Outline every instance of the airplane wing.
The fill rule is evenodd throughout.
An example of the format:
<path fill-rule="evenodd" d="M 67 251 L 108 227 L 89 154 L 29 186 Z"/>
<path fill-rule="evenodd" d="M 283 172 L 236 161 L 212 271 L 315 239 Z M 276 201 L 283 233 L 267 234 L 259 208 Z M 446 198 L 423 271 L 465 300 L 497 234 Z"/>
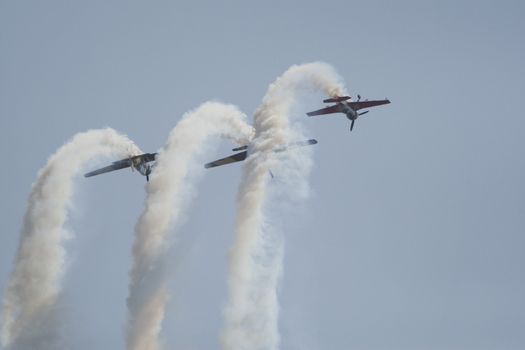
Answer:
<path fill-rule="evenodd" d="M 314 111 L 306 113 L 309 116 L 314 116 L 328 114 L 336 113 L 341 112 L 341 108 L 339 104 L 336 105 L 324 108 Z"/>
<path fill-rule="evenodd" d="M 366 108 L 387 104 L 391 102 L 387 99 L 383 100 L 362 101 L 350 102 L 347 104 L 355 111 L 365 108 Z"/>
<path fill-rule="evenodd" d="M 210 168 L 224 165 L 228 164 L 245 160 L 247 157 L 247 151 L 242 151 L 244 152 L 237 153 L 232 155 L 212 162 L 205 164 L 205 168 Z"/>
<path fill-rule="evenodd" d="M 130 159 L 125 159 L 118 161 L 114 162 L 110 165 L 93 171 L 89 172 L 84 175 L 85 177 L 89 177 L 121 169 L 126 168 L 131 166 L 131 162 Z"/>

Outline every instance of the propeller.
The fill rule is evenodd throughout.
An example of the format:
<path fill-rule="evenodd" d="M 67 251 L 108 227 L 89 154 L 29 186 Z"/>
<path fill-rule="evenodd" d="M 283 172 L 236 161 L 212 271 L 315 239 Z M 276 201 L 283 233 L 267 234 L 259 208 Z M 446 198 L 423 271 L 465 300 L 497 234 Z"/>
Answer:
<path fill-rule="evenodd" d="M 152 166 L 148 164 L 145 166 L 147 166 L 146 171 L 146 177 L 148 183 L 149 181 L 149 175 L 151 174 L 152 170 Z"/>
<path fill-rule="evenodd" d="M 355 123 L 355 119 L 353 119 L 351 123 L 350 131 L 354 130 L 353 129 L 354 123 Z"/>

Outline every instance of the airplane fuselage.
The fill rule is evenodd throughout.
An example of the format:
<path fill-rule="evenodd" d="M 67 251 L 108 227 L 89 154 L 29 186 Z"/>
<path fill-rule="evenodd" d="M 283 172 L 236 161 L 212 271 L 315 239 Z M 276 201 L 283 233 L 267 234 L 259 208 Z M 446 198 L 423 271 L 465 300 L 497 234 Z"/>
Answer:
<path fill-rule="evenodd" d="M 145 176 L 149 176 L 155 164 L 155 162 L 151 162 L 149 163 L 143 163 L 135 167 L 135 168 L 141 175 Z"/>
<path fill-rule="evenodd" d="M 356 120 L 358 117 L 358 113 L 351 108 L 346 101 L 342 101 L 344 102 L 341 102 L 341 109 L 342 113 L 344 113 L 349 120 Z"/>
<path fill-rule="evenodd" d="M 146 176 L 149 182 L 149 176 L 151 173 L 153 169 L 156 164 L 156 160 L 155 159 L 151 160 L 140 158 L 136 158 L 132 160 L 132 169 L 136 169 L 141 175 Z M 153 157 L 156 158 L 156 156 Z"/>

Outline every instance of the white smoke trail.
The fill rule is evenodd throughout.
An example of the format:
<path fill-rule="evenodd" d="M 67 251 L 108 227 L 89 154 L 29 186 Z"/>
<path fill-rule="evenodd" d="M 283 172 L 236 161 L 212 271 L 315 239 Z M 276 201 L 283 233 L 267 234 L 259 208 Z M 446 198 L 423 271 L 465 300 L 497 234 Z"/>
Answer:
<path fill-rule="evenodd" d="M 283 240 L 265 221 L 264 205 L 267 198 L 267 185 L 269 169 L 278 165 L 272 150 L 288 143 L 294 138 L 305 139 L 290 121 L 290 111 L 296 102 L 297 95 L 302 92 L 319 91 L 331 96 L 343 96 L 345 92 L 341 80 L 332 67 L 323 63 L 311 63 L 291 67 L 269 87 L 261 105 L 255 113 L 256 136 L 253 143 L 253 153 L 246 161 L 237 201 L 237 213 L 235 232 L 235 239 L 230 255 L 228 283 L 229 296 L 225 311 L 225 324 L 221 339 L 224 350 L 275 350 L 279 347 L 277 286 L 282 270 Z M 290 173 L 300 174 L 291 185 L 304 188 L 307 183 L 309 159 L 298 159 L 290 153 L 288 157 L 297 159 L 289 164 L 295 167 Z"/>
<path fill-rule="evenodd" d="M 73 192 L 73 179 L 85 162 L 99 156 L 115 156 L 124 157 L 141 153 L 140 149 L 130 140 L 112 129 L 93 130 L 75 135 L 70 142 L 61 147 L 49 159 L 47 163 L 39 172 L 30 194 L 21 232 L 18 250 L 4 296 L 1 334 L 2 344 L 5 348 L 43 348 L 42 342 L 49 343 L 48 346 L 53 346 L 49 333 L 55 331 L 56 326 L 50 314 L 60 294 L 62 277 L 64 273 L 65 254 L 63 243 L 67 235 L 63 227 L 67 218 L 67 214 Z"/>
<path fill-rule="evenodd" d="M 170 133 L 167 143 L 158 156 L 157 164 L 148 184 L 144 210 L 135 228 L 135 241 L 133 249 L 133 266 L 131 270 L 128 302 L 129 318 L 127 333 L 127 349 L 132 350 L 156 350 L 161 348 L 159 336 L 168 294 L 165 288 L 164 275 L 162 268 L 164 254 L 169 247 L 168 234 L 170 228 L 179 224 L 187 207 L 196 177 L 195 170 L 204 168 L 198 160 L 203 151 L 205 143 L 212 135 L 219 135 L 232 140 L 238 144 L 248 144 L 253 137 L 254 129 L 245 122 L 245 115 L 234 106 L 215 102 L 207 102 L 195 110 L 188 112 Z"/>

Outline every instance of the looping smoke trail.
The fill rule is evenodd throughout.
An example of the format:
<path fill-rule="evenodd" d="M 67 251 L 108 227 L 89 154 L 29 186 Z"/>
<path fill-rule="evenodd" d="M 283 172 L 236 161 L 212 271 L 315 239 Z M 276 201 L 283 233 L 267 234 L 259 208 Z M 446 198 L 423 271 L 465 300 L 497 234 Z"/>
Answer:
<path fill-rule="evenodd" d="M 210 136 L 217 135 L 230 139 L 239 144 L 248 144 L 253 137 L 254 129 L 245 122 L 246 116 L 234 106 L 215 102 L 206 102 L 196 109 L 185 114 L 182 119 L 170 133 L 167 143 L 158 156 L 157 164 L 147 187 L 147 196 L 144 209 L 135 228 L 135 240 L 133 248 L 133 265 L 131 270 L 128 302 L 129 316 L 127 332 L 127 349 L 132 350 L 156 350 L 160 348 L 159 336 L 168 294 L 164 285 L 163 260 L 164 254 L 169 247 L 168 232 L 171 227 L 179 225 L 188 204 L 196 177 L 195 172 L 203 166 L 198 160 L 204 149 L 205 143 Z"/>
<path fill-rule="evenodd" d="M 61 282 L 64 271 L 65 252 L 62 244 L 67 236 L 63 226 L 65 222 L 73 191 L 73 179 L 85 162 L 95 157 L 112 155 L 122 157 L 139 154 L 140 150 L 131 140 L 112 129 L 107 128 L 79 133 L 73 137 L 71 141 L 60 148 L 49 159 L 46 165 L 40 170 L 32 188 L 22 226 L 18 250 L 5 293 L 3 302 L 2 343 L 5 348 L 10 347 L 16 348 L 22 341 L 27 348 L 42 348 L 41 343 L 32 343 L 45 341 L 40 337 L 51 337 L 46 333 L 53 332 L 56 326 L 48 314 L 56 304 L 61 290 Z M 49 338 L 44 342 L 53 343 Z"/>
<path fill-rule="evenodd" d="M 228 284 L 229 297 L 224 313 L 225 323 L 221 338 L 223 349 L 228 350 L 273 350 L 279 347 L 277 287 L 282 270 L 283 238 L 266 222 L 264 208 L 267 195 L 268 172 L 278 161 L 271 150 L 288 143 L 292 138 L 305 139 L 300 131 L 292 125 L 289 115 L 291 109 L 296 102 L 296 97 L 299 92 L 319 91 L 331 96 L 346 94 L 341 80 L 332 67 L 327 64 L 318 62 L 291 67 L 270 86 L 261 105 L 255 113 L 255 122 L 256 136 L 253 143 L 253 153 L 246 161 L 237 199 L 237 213 L 234 243 L 230 253 Z M 307 178 L 310 162 L 306 159 L 300 159 L 289 151 L 288 158 L 295 161 L 287 163 L 287 167 L 294 166 L 293 173 L 303 173 L 292 186 L 307 186 Z"/>

